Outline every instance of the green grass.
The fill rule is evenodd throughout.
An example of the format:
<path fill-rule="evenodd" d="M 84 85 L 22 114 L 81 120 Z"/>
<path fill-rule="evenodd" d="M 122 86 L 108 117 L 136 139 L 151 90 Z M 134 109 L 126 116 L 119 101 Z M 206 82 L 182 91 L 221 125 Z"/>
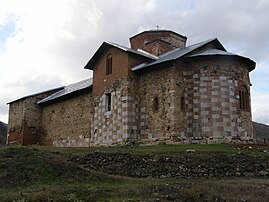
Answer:
<path fill-rule="evenodd" d="M 220 201 L 225 198 L 230 201 L 239 201 L 246 198 L 250 201 L 266 201 L 269 197 L 269 179 L 256 177 L 250 178 L 223 178 L 219 179 L 211 178 L 181 178 L 177 179 L 169 178 L 162 179 L 144 178 L 134 178 L 110 175 L 103 173 L 90 170 L 68 161 L 69 157 L 75 155 L 83 155 L 89 152 L 97 151 L 108 152 L 126 152 L 136 154 L 141 154 L 180 155 L 185 154 L 186 150 L 191 149 L 197 151 L 194 153 L 210 155 L 212 153 L 224 153 L 228 155 L 238 152 L 232 145 L 158 145 L 152 146 L 124 147 L 74 148 L 61 148 L 36 146 L 32 147 L 6 147 L 0 148 L 0 201 L 13 201 L 17 202 L 30 201 L 74 201 L 78 202 L 83 201 L 152 201 L 156 200 L 163 201 Z"/>
<path fill-rule="evenodd" d="M 108 152 L 125 152 L 139 154 L 143 153 L 152 154 L 158 154 L 177 155 L 177 154 L 181 155 L 181 154 L 186 152 L 186 150 L 195 150 L 195 152 L 204 153 L 233 153 L 238 151 L 231 145 L 225 144 L 207 144 L 209 145 L 203 144 L 181 144 L 179 145 L 162 145 L 138 146 L 134 146 L 130 147 L 130 146 L 107 147 L 91 147 L 87 148 L 83 147 L 67 147 L 63 148 L 55 147 L 37 147 L 42 150 L 55 153 L 68 154 L 81 154 L 89 152 L 99 151 Z"/>

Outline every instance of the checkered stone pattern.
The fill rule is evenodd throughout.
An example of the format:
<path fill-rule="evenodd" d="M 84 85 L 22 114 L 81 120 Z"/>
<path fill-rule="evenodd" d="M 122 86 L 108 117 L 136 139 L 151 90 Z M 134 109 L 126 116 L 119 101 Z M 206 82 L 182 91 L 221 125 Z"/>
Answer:
<path fill-rule="evenodd" d="M 69 137 L 65 138 L 67 139 L 55 140 L 53 142 L 53 146 L 58 147 L 89 147 L 90 145 L 90 138 L 88 136 L 80 135 L 78 139 L 73 139 Z"/>
<path fill-rule="evenodd" d="M 99 98 L 99 102 L 94 109 L 94 114 L 92 123 L 91 128 L 92 128 L 91 135 L 91 145 L 111 145 L 116 144 L 123 143 L 127 141 L 131 138 L 137 136 L 136 113 L 136 102 L 134 96 L 126 95 L 127 96 L 122 95 L 120 90 L 114 91 L 116 92 L 111 92 L 112 99 L 111 106 L 111 111 L 106 111 L 105 94 L 104 94 Z"/>
<path fill-rule="evenodd" d="M 232 137 L 238 136 L 242 137 L 247 135 L 243 128 L 240 125 L 240 117 L 238 116 L 237 105 L 238 100 L 236 98 L 236 89 L 238 85 L 238 81 L 232 79 L 226 76 L 212 76 L 204 73 L 202 68 L 199 73 L 194 73 L 191 79 L 187 83 L 187 92 L 184 96 L 188 98 L 187 101 L 188 109 L 186 114 L 187 116 L 187 137 L 190 137 L 191 142 L 203 142 L 210 143 L 231 142 Z"/>
<path fill-rule="evenodd" d="M 149 114 L 148 116 L 147 108 L 145 107 L 140 107 L 140 137 L 142 141 L 150 141 L 152 139 L 152 135 L 151 131 L 149 127 Z"/>

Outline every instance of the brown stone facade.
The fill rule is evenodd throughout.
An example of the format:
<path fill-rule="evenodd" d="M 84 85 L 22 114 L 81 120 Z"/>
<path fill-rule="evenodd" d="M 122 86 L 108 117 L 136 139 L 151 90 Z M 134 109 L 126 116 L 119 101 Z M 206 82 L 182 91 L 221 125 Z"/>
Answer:
<path fill-rule="evenodd" d="M 30 144 L 38 142 L 55 146 L 92 146 L 126 144 L 131 142 L 142 143 L 164 142 L 171 143 L 250 143 L 255 142 L 255 133 L 252 125 L 250 101 L 250 83 L 249 72 L 254 69 L 255 63 L 248 58 L 228 53 L 217 39 L 205 41 L 185 48 L 186 37 L 180 35 L 170 31 L 155 31 L 143 32 L 131 38 L 131 49 L 115 44 L 104 42 L 84 68 L 93 70 L 93 83 L 82 91 L 76 83 L 70 89 L 78 88 L 69 96 L 64 95 L 69 90 L 53 94 L 50 99 L 41 101 L 41 105 L 36 105 L 37 101 L 47 96 L 38 97 L 33 96 L 23 100 L 19 100 L 10 104 L 9 143 Z M 155 44 L 159 44 L 160 54 L 153 51 Z M 151 54 L 160 55 L 159 58 Z M 143 49 L 142 52 L 135 49 Z M 27 137 L 22 135 L 28 133 Z M 168 53 L 171 49 L 174 52 Z M 38 134 L 37 139 L 33 138 Z"/>
<path fill-rule="evenodd" d="M 41 143 L 41 136 L 42 132 L 41 121 L 42 118 L 41 107 L 37 105 L 38 101 L 58 91 L 63 88 L 55 89 L 29 96 L 20 99 L 9 103 L 9 113 L 8 136 L 8 144 L 12 145 L 14 144 L 29 145 L 34 144 Z"/>
<path fill-rule="evenodd" d="M 42 106 L 42 121 L 41 121 L 43 132 L 44 140 L 45 138 L 50 145 L 61 147 L 62 146 L 90 146 L 91 115 L 93 112 L 93 98 L 91 92 L 87 92 L 72 98 L 67 99 L 48 105 Z"/>

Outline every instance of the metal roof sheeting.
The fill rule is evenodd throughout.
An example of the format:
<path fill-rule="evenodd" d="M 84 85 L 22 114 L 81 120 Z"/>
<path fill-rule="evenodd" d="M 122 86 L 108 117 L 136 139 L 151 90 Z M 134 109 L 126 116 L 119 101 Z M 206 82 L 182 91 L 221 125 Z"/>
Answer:
<path fill-rule="evenodd" d="M 147 63 L 143 63 L 132 68 L 132 71 L 136 71 L 152 66 L 162 63 L 178 59 L 181 57 L 182 57 L 194 50 L 203 46 L 211 42 L 215 42 L 219 44 L 222 50 L 226 50 L 225 49 L 218 40 L 219 39 L 216 38 L 212 39 L 195 44 L 184 48 L 178 48 L 162 55 L 160 56 L 159 56 L 158 60 L 146 62 Z"/>
<path fill-rule="evenodd" d="M 238 55 L 224 51 L 217 49 L 208 49 L 199 53 L 193 54 L 186 56 L 187 57 L 203 56 L 215 55 L 219 55 L 234 56 L 238 56 Z"/>
<path fill-rule="evenodd" d="M 217 49 L 215 49 L 211 48 L 213 49 L 208 49 L 203 51 L 199 53 L 191 54 L 184 57 L 190 58 L 197 57 L 214 56 L 227 56 L 240 58 L 246 61 L 249 65 L 249 71 L 251 71 L 255 68 L 256 64 L 253 60 L 249 59 L 249 58 L 238 55 Z"/>
<path fill-rule="evenodd" d="M 38 104 L 42 104 L 58 99 L 71 94 L 82 90 L 88 88 L 92 86 L 92 78 L 88 79 L 72 84 L 69 85 L 64 87 L 65 88 L 53 94 L 48 97 L 41 100 L 36 103 Z"/>
<path fill-rule="evenodd" d="M 33 94 L 25 96 L 20 98 L 7 103 L 7 104 L 11 104 L 11 103 L 26 99 L 32 97 L 37 96 L 42 94 L 47 93 L 51 91 L 54 91 L 61 90 L 65 87 L 63 86 L 61 87 L 59 87 L 47 90 Z"/>

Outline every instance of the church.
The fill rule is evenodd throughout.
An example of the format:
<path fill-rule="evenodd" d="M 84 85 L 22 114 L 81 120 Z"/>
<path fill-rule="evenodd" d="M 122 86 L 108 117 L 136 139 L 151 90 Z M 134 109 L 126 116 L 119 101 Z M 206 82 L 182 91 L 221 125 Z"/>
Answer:
<path fill-rule="evenodd" d="M 228 52 L 217 38 L 211 39 L 192 45 L 186 46 L 187 37 L 170 30 L 155 29 L 142 32 L 130 37 L 130 47 L 104 41 L 89 60 L 84 68 L 93 71 L 93 77 L 76 83 L 31 95 L 9 102 L 8 144 L 13 145 L 17 144 L 22 145 L 40 144 L 60 147 L 69 146 L 102 146 L 121 145 L 133 143 L 149 144 L 160 143 L 178 144 L 185 143 L 205 144 L 220 143 L 252 143 L 256 141 L 251 114 L 250 88 L 251 84 L 249 74 L 255 67 L 255 62 L 249 58 Z"/>

